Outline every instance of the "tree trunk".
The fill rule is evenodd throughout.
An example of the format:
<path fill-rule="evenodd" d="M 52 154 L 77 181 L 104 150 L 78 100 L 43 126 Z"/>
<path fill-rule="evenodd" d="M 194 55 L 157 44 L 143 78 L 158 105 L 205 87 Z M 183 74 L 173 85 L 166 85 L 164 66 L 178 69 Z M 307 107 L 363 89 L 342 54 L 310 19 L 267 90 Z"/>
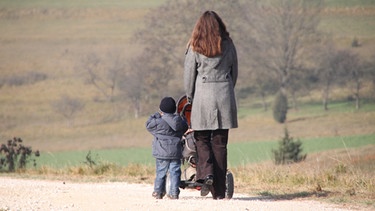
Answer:
<path fill-rule="evenodd" d="M 293 90 L 292 94 L 293 108 L 294 110 L 298 110 L 297 98 L 295 93 Z"/>
<path fill-rule="evenodd" d="M 138 119 L 140 114 L 141 108 L 140 104 L 140 100 L 137 98 L 135 99 L 133 99 L 134 111 L 134 115 L 135 119 Z"/>
<path fill-rule="evenodd" d="M 264 112 L 265 111 L 269 110 L 268 109 L 267 103 L 265 99 L 265 95 L 262 91 L 261 95 Z"/>
<path fill-rule="evenodd" d="M 356 90 L 354 96 L 355 96 L 356 104 L 356 110 L 359 110 L 360 108 L 360 99 L 359 95 L 360 89 L 360 83 L 358 79 L 356 82 Z"/>
<path fill-rule="evenodd" d="M 323 94 L 322 92 L 323 98 L 323 108 L 326 112 L 328 110 L 328 106 L 329 94 L 329 82 L 328 81 L 324 89 L 323 90 Z"/>

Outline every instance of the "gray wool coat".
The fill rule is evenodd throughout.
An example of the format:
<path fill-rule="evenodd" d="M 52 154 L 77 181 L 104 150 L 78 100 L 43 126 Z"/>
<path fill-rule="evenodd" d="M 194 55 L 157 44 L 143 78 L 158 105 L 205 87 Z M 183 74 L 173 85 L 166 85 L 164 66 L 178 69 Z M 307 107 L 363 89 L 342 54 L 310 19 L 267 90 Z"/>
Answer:
<path fill-rule="evenodd" d="M 214 57 L 208 57 L 193 51 L 191 47 L 188 48 L 185 56 L 184 71 L 184 86 L 187 98 L 192 101 L 191 122 L 191 128 L 194 130 L 208 130 L 238 128 L 237 113 L 237 108 L 234 90 L 236 84 L 238 73 L 238 66 L 237 55 L 235 46 L 231 40 L 224 40 L 222 44 L 223 48 L 223 52 L 221 55 Z"/>

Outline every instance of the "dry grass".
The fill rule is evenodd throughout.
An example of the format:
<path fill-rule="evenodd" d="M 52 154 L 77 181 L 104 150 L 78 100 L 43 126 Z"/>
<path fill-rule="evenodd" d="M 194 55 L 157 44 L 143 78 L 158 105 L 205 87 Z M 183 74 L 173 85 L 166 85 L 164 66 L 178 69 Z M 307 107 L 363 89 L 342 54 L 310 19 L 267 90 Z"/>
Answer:
<path fill-rule="evenodd" d="M 235 183 L 237 191 L 246 192 L 257 194 L 277 200 L 286 200 L 298 198 L 310 198 L 344 204 L 348 204 L 371 209 L 375 208 L 375 179 L 374 175 L 375 167 L 375 156 L 373 153 L 375 149 L 375 144 L 361 149 L 340 150 L 330 151 L 309 155 L 305 162 L 286 166 L 276 166 L 270 162 L 248 165 L 232 169 L 236 178 Z"/>

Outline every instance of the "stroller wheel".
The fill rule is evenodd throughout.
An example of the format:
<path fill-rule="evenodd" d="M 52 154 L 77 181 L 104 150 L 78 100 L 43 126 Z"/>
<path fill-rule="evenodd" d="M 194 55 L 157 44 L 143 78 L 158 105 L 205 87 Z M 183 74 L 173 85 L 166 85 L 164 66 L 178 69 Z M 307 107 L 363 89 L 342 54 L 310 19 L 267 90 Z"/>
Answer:
<path fill-rule="evenodd" d="M 234 178 L 232 173 L 228 170 L 227 169 L 226 180 L 226 192 L 225 194 L 227 199 L 231 199 L 233 197 L 234 191 Z"/>

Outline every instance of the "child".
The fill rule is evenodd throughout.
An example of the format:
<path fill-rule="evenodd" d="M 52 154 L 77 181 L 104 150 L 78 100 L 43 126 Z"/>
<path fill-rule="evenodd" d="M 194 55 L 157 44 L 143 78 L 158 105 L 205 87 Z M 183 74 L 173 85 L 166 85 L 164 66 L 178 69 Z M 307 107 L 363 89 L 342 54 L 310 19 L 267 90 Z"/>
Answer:
<path fill-rule="evenodd" d="M 170 178 L 170 190 L 167 196 L 171 199 L 179 199 L 179 186 L 181 174 L 181 166 L 182 150 L 181 139 L 184 133 L 188 128 L 186 120 L 176 114 L 176 101 L 171 97 L 166 97 L 162 99 L 159 107 L 160 111 L 150 116 L 146 123 L 146 128 L 154 137 L 152 145 L 152 153 L 156 160 L 156 176 L 154 184 L 154 193 L 151 195 L 157 199 L 162 199 L 166 192 L 165 188 L 166 186 L 166 175 L 169 170 Z"/>

